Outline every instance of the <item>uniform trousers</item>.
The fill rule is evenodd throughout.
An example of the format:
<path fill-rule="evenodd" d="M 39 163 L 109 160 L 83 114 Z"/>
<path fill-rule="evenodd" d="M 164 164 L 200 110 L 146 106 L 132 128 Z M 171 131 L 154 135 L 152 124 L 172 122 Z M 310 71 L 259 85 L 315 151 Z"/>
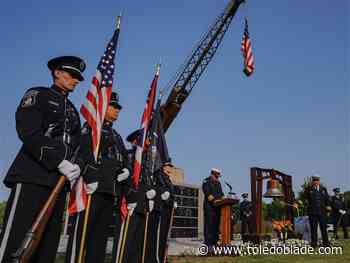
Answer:
<path fill-rule="evenodd" d="M 204 243 L 208 246 L 216 245 L 219 239 L 220 215 L 220 209 L 209 205 L 204 207 L 204 213 Z"/>
<path fill-rule="evenodd" d="M 23 183 L 17 183 L 12 188 L 6 207 L 3 223 L 3 228 L 0 237 L 1 242 L 0 249 L 0 263 L 7 263 L 11 262 L 11 255 L 20 247 L 27 232 L 31 227 L 48 198 L 51 193 L 52 189 L 48 187 L 33 184 Z M 30 262 L 37 263 L 52 263 L 55 261 L 57 250 L 59 244 L 62 218 L 64 210 L 66 193 L 62 191 L 57 200 L 51 216 L 47 224 L 38 247 L 36 251 L 33 255 Z"/>
<path fill-rule="evenodd" d="M 91 263 L 104 262 L 106 252 L 106 248 L 109 232 L 109 228 L 112 223 L 114 206 L 114 196 L 109 194 L 95 192 L 91 197 L 91 203 L 87 225 L 85 241 L 85 254 L 83 263 Z M 74 217 L 74 225 L 70 228 L 69 239 L 66 255 L 66 263 L 74 263 L 78 261 L 82 234 L 83 230 L 85 211 L 75 214 Z"/>
<path fill-rule="evenodd" d="M 162 211 L 161 210 L 160 225 L 159 245 L 159 257 L 160 263 L 166 262 L 165 261 L 166 254 L 168 239 L 168 234 L 170 229 L 171 219 L 173 208 L 173 206 L 164 205 Z"/>
<path fill-rule="evenodd" d="M 318 223 L 320 226 L 321 234 L 322 236 L 323 246 L 329 246 L 328 236 L 326 228 L 326 219 L 324 215 L 309 215 L 309 219 L 311 232 L 311 244 L 312 246 L 316 246 L 317 244 L 317 231 Z"/>

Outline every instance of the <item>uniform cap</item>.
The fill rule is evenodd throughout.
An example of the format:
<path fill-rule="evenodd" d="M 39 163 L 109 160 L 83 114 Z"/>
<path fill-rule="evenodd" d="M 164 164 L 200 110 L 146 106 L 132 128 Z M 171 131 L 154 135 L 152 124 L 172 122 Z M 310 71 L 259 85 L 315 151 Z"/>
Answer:
<path fill-rule="evenodd" d="M 78 57 L 74 56 L 62 56 L 54 58 L 53 58 L 48 61 L 47 65 L 50 70 L 53 71 L 57 69 L 65 71 L 71 74 L 72 76 L 80 81 L 84 80 L 84 76 L 83 78 L 82 73 L 85 69 L 86 67 L 84 60 Z"/>
<path fill-rule="evenodd" d="M 212 168 L 211 170 L 212 174 L 213 172 L 216 173 L 221 174 L 221 170 L 217 168 Z"/>
<path fill-rule="evenodd" d="M 248 193 L 244 193 L 240 196 L 242 196 L 242 198 L 244 198 L 248 197 Z"/>
<path fill-rule="evenodd" d="M 317 174 L 316 174 L 311 177 L 312 181 L 319 181 L 320 180 L 320 176 Z"/>
<path fill-rule="evenodd" d="M 120 110 L 122 109 L 122 107 L 119 103 L 119 96 L 116 92 L 112 92 L 110 98 L 110 100 L 109 105 L 114 107 Z"/>
<path fill-rule="evenodd" d="M 335 193 L 340 193 L 340 188 L 338 187 L 336 188 L 334 188 L 333 191 Z"/>
<path fill-rule="evenodd" d="M 131 143 L 134 143 L 142 134 L 142 129 L 137 129 L 139 130 L 136 130 L 127 136 L 126 140 Z"/>

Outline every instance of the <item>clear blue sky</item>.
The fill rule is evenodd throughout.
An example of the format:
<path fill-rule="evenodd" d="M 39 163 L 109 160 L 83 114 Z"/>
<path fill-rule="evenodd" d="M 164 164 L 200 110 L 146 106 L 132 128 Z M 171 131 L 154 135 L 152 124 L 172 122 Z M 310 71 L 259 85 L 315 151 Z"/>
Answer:
<path fill-rule="evenodd" d="M 250 0 L 238 12 L 217 53 L 167 134 L 168 144 L 174 163 L 185 170 L 187 183 L 200 184 L 203 178 L 207 176 L 211 167 L 222 168 L 224 179 L 230 182 L 237 193 L 250 190 L 249 168 L 253 166 L 278 169 L 293 176 L 294 190 L 298 191 L 305 177 L 317 172 L 329 189 L 339 185 L 343 190 L 350 190 L 349 87 L 349 7 L 346 1 L 317 0 L 301 1 L 284 0 L 274 1 Z M 22 1 L 4 1 L 0 13 L 1 46 L 0 50 L 2 90 L 1 103 L 0 174 L 2 179 L 21 145 L 15 130 L 14 112 L 25 90 L 35 85 L 50 85 L 51 81 L 46 65 L 48 59 L 55 56 L 73 54 L 85 58 L 88 66 L 85 75 L 87 80 L 79 85 L 71 98 L 79 108 L 82 102 L 99 59 L 114 28 L 115 17 L 122 11 L 123 17 L 117 61 L 116 84 L 124 107 L 117 128 L 124 137 L 138 127 L 148 88 L 153 77 L 156 63 L 161 59 L 160 87 L 164 86 L 173 76 L 193 47 L 224 7 L 228 0 L 179 0 L 175 1 L 153 0 L 146 1 L 126 0 L 83 1 L 79 0 L 46 1 L 42 0 Z M 256 73 L 248 80 L 242 73 L 242 60 L 240 46 L 245 15 L 249 20 L 254 53 L 256 57 Z M 9 191 L 1 184 L 0 199 L 6 199 Z"/>

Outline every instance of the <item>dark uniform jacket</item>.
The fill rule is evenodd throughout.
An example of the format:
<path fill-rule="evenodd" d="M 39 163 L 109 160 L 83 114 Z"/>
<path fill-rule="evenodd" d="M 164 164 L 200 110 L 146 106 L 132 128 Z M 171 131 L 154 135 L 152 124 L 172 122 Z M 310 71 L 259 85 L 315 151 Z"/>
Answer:
<path fill-rule="evenodd" d="M 346 206 L 345 201 L 341 199 L 342 198 L 336 196 L 332 196 L 331 200 L 332 214 L 334 215 L 338 215 L 339 213 L 340 215 L 339 210 L 345 210 L 346 212 Z"/>
<path fill-rule="evenodd" d="M 18 107 L 16 113 L 16 127 L 18 135 L 23 144 L 10 168 L 4 180 L 5 185 L 9 187 L 18 182 L 29 183 L 51 187 L 57 183 L 59 176 L 57 167 L 63 159 L 70 160 L 74 151 L 79 144 L 81 128 L 79 114 L 76 109 L 67 96 L 62 94 L 57 86 L 53 85 L 51 88 L 43 87 L 37 87 L 27 90 Z M 84 168 L 84 159 L 79 155 L 75 162 L 80 166 L 81 170 Z"/>
<path fill-rule="evenodd" d="M 202 189 L 205 197 L 204 204 L 204 208 L 209 207 L 213 207 L 213 201 L 214 201 L 223 197 L 224 196 L 221 185 L 220 181 L 216 180 L 213 180 L 210 175 L 209 177 L 205 178 L 202 185 Z M 210 202 L 208 198 L 211 194 L 214 198 L 215 199 L 211 201 Z"/>
<path fill-rule="evenodd" d="M 308 210 L 308 214 L 311 215 L 325 215 L 326 213 L 326 207 L 329 203 L 329 198 L 327 190 L 322 186 L 320 185 L 318 190 L 314 187 L 313 186 L 308 189 L 307 188 L 306 194 L 307 192 Z"/>
<path fill-rule="evenodd" d="M 250 201 L 247 201 L 245 200 L 241 202 L 239 206 L 240 210 L 240 216 L 242 220 L 244 220 L 249 219 L 252 214 L 252 205 Z"/>
<path fill-rule="evenodd" d="M 128 157 L 128 153 L 121 137 L 112 127 L 112 123 L 106 121 L 103 125 L 101 133 L 101 139 L 98 159 L 97 164 L 92 159 L 86 166 L 86 170 L 83 174 L 85 180 L 87 184 L 94 182 L 98 182 L 98 187 L 96 191 L 97 192 L 110 194 L 116 196 L 120 196 L 122 191 L 122 184 L 116 183 L 117 175 L 121 173 L 123 168 L 128 168 L 131 177 L 131 171 Z M 92 149 L 91 144 L 92 138 L 91 133 L 91 129 L 87 123 L 85 123 L 82 132 L 83 141 L 85 141 L 89 149 Z M 128 179 L 121 182 L 130 182 L 130 176 Z"/>
<path fill-rule="evenodd" d="M 155 171 L 154 180 L 154 189 L 156 190 L 155 205 L 154 209 L 157 211 L 161 211 L 163 207 L 163 206 L 167 205 L 168 206 L 172 206 L 174 201 L 174 197 L 173 193 L 174 191 L 173 186 L 169 178 L 160 168 L 156 173 Z M 168 191 L 170 195 L 168 199 L 167 200 L 163 200 L 161 199 L 161 195 L 167 191 Z"/>

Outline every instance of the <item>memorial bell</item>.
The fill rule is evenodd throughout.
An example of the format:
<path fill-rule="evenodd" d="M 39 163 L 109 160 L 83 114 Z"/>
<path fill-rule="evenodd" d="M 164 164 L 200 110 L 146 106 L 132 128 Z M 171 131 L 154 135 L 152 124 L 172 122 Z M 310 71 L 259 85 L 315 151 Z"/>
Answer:
<path fill-rule="evenodd" d="M 282 197 L 284 196 L 282 191 L 281 190 L 281 186 L 280 181 L 274 178 L 270 178 L 268 182 L 267 183 L 267 190 L 263 197 L 268 198 L 275 198 Z"/>

